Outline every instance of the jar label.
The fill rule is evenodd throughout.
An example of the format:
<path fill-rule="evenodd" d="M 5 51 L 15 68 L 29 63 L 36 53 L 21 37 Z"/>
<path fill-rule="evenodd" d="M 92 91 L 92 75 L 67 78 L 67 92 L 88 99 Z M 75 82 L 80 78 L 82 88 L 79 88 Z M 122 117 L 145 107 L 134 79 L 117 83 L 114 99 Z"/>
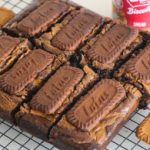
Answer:
<path fill-rule="evenodd" d="M 149 28 L 150 26 L 150 0 L 123 0 L 123 9 L 125 12 L 126 17 L 128 22 L 128 25 L 133 26 L 137 28 L 143 29 L 144 28 Z"/>
<path fill-rule="evenodd" d="M 119 0 L 120 4 L 120 5 L 122 5 L 122 8 L 121 8 L 125 13 L 125 15 L 127 19 L 128 25 L 133 26 L 137 28 L 142 29 L 150 28 L 150 0 L 122 0 L 122 2 L 121 4 L 120 0 Z"/>

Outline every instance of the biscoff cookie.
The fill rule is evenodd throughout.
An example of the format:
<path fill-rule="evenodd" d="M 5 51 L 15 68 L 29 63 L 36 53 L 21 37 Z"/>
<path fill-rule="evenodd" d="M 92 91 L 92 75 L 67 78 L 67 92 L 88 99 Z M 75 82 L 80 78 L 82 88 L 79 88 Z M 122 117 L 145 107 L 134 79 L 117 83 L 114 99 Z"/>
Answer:
<path fill-rule="evenodd" d="M 146 118 L 140 125 L 137 129 L 136 132 L 137 137 L 141 140 L 149 144 L 150 144 L 150 113 L 148 117 L 146 117 Z"/>
<path fill-rule="evenodd" d="M 1 27 L 6 24 L 9 20 L 15 16 L 15 13 L 12 11 L 6 8 L 2 7 L 0 7 L 0 27 Z"/>

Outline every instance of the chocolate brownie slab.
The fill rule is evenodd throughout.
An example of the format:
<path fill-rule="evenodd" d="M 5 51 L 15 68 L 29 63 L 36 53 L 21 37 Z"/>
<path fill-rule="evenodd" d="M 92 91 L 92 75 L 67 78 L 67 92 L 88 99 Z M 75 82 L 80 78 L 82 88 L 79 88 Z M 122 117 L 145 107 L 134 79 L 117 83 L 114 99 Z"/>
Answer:
<path fill-rule="evenodd" d="M 49 136 L 52 143 L 63 150 L 77 150 L 75 149 L 84 150 L 91 150 L 95 149 L 100 150 L 104 150 L 104 149 L 108 143 L 116 133 L 120 129 L 122 124 L 128 120 L 130 115 L 135 111 L 138 105 L 139 99 L 141 97 L 141 93 L 135 88 L 133 86 L 128 84 L 124 85 L 115 80 L 108 79 L 104 79 L 96 85 L 84 96 L 79 99 L 79 100 L 63 117 L 52 129 Z"/>
<path fill-rule="evenodd" d="M 30 37 L 35 35 L 41 33 L 46 30 L 51 26 L 54 24 L 73 8 L 73 7 L 65 2 L 57 0 L 48 0 L 42 1 L 38 0 L 33 2 L 30 7 L 23 12 L 17 16 L 7 24 L 4 28 L 13 32 L 16 33 L 21 36 L 25 36 Z"/>
<path fill-rule="evenodd" d="M 87 87 L 95 82 L 98 78 L 97 74 L 96 74 L 87 67 L 86 67 L 82 69 L 77 68 L 66 65 L 57 70 L 56 72 L 37 93 L 31 100 L 29 103 L 23 105 L 20 110 L 16 115 L 17 124 L 23 129 L 41 138 L 45 137 L 44 139 L 46 138 L 49 128 L 54 124 L 57 119 L 68 106 L 69 105 L 73 102 L 75 98 L 81 94 Z M 40 134 L 36 131 L 39 131 L 40 129 Z"/>
<path fill-rule="evenodd" d="M 150 64 L 149 60 L 150 56 L 150 44 L 146 44 L 148 45 L 137 54 L 132 56 L 132 57 L 126 64 L 122 66 L 118 72 L 116 72 L 116 77 L 120 78 L 120 80 L 129 80 L 127 81 L 133 84 L 139 88 L 143 94 L 143 98 L 145 98 L 141 101 L 144 101 L 146 102 L 146 100 L 143 100 L 146 98 L 149 100 L 150 90 L 150 78 L 149 74 L 150 70 Z M 143 102 L 141 102 L 142 104 L 143 105 L 144 105 Z M 144 97 L 145 95 L 146 97 Z"/>
<path fill-rule="evenodd" d="M 21 38 L 16 38 L 6 35 L 2 33 L 1 35 L 0 33 L 0 74 L 1 74 L 5 71 L 10 67 L 11 67 L 13 63 L 21 57 L 25 55 L 25 54 L 29 52 L 29 48 L 28 47 L 29 43 L 28 40 Z"/>
<path fill-rule="evenodd" d="M 71 12 L 71 14 L 66 17 L 62 22 L 57 24 L 53 27 L 51 31 L 44 33 L 40 38 L 36 40 L 36 44 L 39 46 L 40 46 L 48 51 L 49 51 L 56 54 L 65 53 L 69 55 L 70 54 L 74 53 L 76 49 L 86 41 L 90 36 L 94 34 L 97 29 L 103 24 L 102 17 L 88 10 L 82 9 L 78 10 L 75 10 Z"/>
<path fill-rule="evenodd" d="M 119 62 L 123 61 L 129 54 L 133 52 L 133 51 L 138 45 L 142 43 L 142 37 L 143 36 L 139 35 L 138 30 L 134 29 L 124 25 L 116 24 L 111 27 L 104 33 L 103 34 L 101 33 L 99 34 L 88 42 L 86 46 L 81 49 L 82 57 L 81 63 L 82 65 L 87 64 L 85 65 L 89 64 L 94 68 L 95 68 L 101 71 L 105 70 L 108 71 L 114 70 L 117 66 Z"/>

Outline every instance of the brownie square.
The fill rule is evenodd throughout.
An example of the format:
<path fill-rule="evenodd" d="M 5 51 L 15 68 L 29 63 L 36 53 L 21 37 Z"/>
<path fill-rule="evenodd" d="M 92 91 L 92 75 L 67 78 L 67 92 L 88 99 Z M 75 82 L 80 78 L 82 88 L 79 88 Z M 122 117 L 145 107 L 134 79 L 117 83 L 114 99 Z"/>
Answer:
<path fill-rule="evenodd" d="M 80 98 L 76 104 L 64 115 L 61 119 L 50 131 L 49 137 L 49 141 L 55 145 L 63 150 L 68 149 L 74 150 L 78 149 L 87 150 L 100 149 L 104 149 L 108 143 L 125 122 L 128 120 L 130 115 L 135 111 L 138 106 L 139 100 L 142 94 L 136 88 L 129 84 L 124 84 L 112 79 L 104 79 L 95 85 L 87 94 Z"/>
<path fill-rule="evenodd" d="M 0 34 L 0 117 L 18 126 L 22 129 L 44 140 L 53 144 L 57 147 L 66 150 L 74 150 L 78 149 L 87 150 L 93 150 L 104 149 L 123 125 L 138 107 L 140 102 L 142 107 L 147 102 L 150 95 L 149 76 L 149 55 L 150 43 L 139 53 L 139 48 L 143 45 L 145 38 L 149 43 L 149 38 L 148 34 L 142 34 L 138 30 L 125 25 L 118 24 L 114 21 L 108 18 L 104 18 L 98 14 L 67 1 L 55 0 L 36 0 L 26 9 L 6 24 L 3 28 L 4 33 Z M 34 46 L 31 50 L 30 40 Z M 8 36 L 12 35 L 16 37 Z"/>
<path fill-rule="evenodd" d="M 3 33 L 1 33 L 0 36 L 0 42 L 1 40 L 0 47 L 0 74 L 1 74 L 8 70 L 19 58 L 24 56 L 27 52 L 28 54 L 29 49 L 30 48 L 28 48 L 30 44 L 29 43 L 27 39 L 22 38 L 18 38 L 12 37 Z"/>
<path fill-rule="evenodd" d="M 141 101 L 141 105 L 142 107 L 146 107 L 146 103 L 149 103 L 150 89 L 150 78 L 149 74 L 150 70 L 150 64 L 149 60 L 150 52 L 150 45 L 149 43 L 142 49 L 140 49 L 140 51 L 132 56 L 131 59 L 124 64 L 119 70 L 120 71 L 116 71 L 115 76 L 121 80 L 123 80 L 132 84 L 136 86 L 143 94 L 143 99 Z"/>
<path fill-rule="evenodd" d="M 9 22 L 8 23 L 4 28 L 7 31 L 24 37 L 31 37 L 41 33 L 48 29 L 50 27 L 66 15 L 70 10 L 74 9 L 74 7 L 65 2 L 58 0 L 36 0 L 31 3 L 29 7 L 19 14 Z"/>
<path fill-rule="evenodd" d="M 56 71 L 56 72 L 45 84 L 33 97 L 29 103 L 26 103 L 21 107 L 19 112 L 17 112 L 15 116 L 17 124 L 20 128 L 31 133 L 36 136 L 45 139 L 48 133 L 48 131 L 54 124 L 61 115 L 67 110 L 70 105 L 76 101 L 76 98 L 82 94 L 86 88 L 92 84 L 98 79 L 98 75 L 96 74 L 91 70 L 87 67 L 86 67 L 82 69 L 66 65 L 62 67 Z M 37 131 L 39 128 L 42 130 L 39 135 Z M 28 124 L 23 122 L 26 122 L 27 119 Z M 45 129 L 47 132 L 47 134 L 45 134 Z M 40 126 L 39 126 L 38 122 L 40 122 Z M 41 124 L 43 128 L 40 128 Z"/>
<path fill-rule="evenodd" d="M 2 90 L 10 94 L 16 94 L 23 90 L 27 85 L 35 79 L 38 74 L 39 73 L 43 70 L 50 64 L 51 64 L 53 60 L 53 56 L 44 51 L 40 50 L 35 50 L 33 51 L 32 51 L 27 55 L 16 63 L 10 70 L 3 74 L 0 78 L 0 86 Z"/>
<path fill-rule="evenodd" d="M 132 28 L 125 25 L 110 23 L 112 24 L 108 29 L 103 32 L 101 32 L 95 37 L 90 40 L 89 41 L 81 50 L 81 56 L 82 58 L 80 63 L 83 65 L 89 65 L 96 70 L 102 73 L 105 73 L 106 75 L 119 67 L 122 62 L 132 53 L 133 53 L 134 49 L 142 43 L 142 37 L 138 32 L 138 30 Z"/>
<path fill-rule="evenodd" d="M 43 48 L 48 51 L 55 54 L 59 54 L 63 53 L 70 56 L 71 55 L 79 48 L 83 45 L 85 41 L 93 35 L 99 28 L 103 23 L 103 18 L 100 16 L 88 10 L 82 8 L 82 9 L 72 11 L 69 15 L 65 17 L 63 21 L 55 25 L 51 30 L 51 31 L 46 32 L 37 39 L 36 40 L 36 45 Z"/>

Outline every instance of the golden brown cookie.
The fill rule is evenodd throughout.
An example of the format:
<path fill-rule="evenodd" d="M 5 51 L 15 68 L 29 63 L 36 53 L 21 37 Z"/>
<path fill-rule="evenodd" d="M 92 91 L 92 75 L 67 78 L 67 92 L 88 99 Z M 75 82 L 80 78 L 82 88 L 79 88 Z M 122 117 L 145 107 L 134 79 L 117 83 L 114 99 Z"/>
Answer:
<path fill-rule="evenodd" d="M 137 129 L 136 134 L 139 139 L 149 144 L 150 144 L 150 113 L 148 117 L 146 117 L 146 118 L 140 125 Z"/>
<path fill-rule="evenodd" d="M 9 21 L 9 20 L 15 16 L 15 13 L 12 11 L 8 9 L 1 7 L 0 8 L 0 27 L 1 27 Z"/>

